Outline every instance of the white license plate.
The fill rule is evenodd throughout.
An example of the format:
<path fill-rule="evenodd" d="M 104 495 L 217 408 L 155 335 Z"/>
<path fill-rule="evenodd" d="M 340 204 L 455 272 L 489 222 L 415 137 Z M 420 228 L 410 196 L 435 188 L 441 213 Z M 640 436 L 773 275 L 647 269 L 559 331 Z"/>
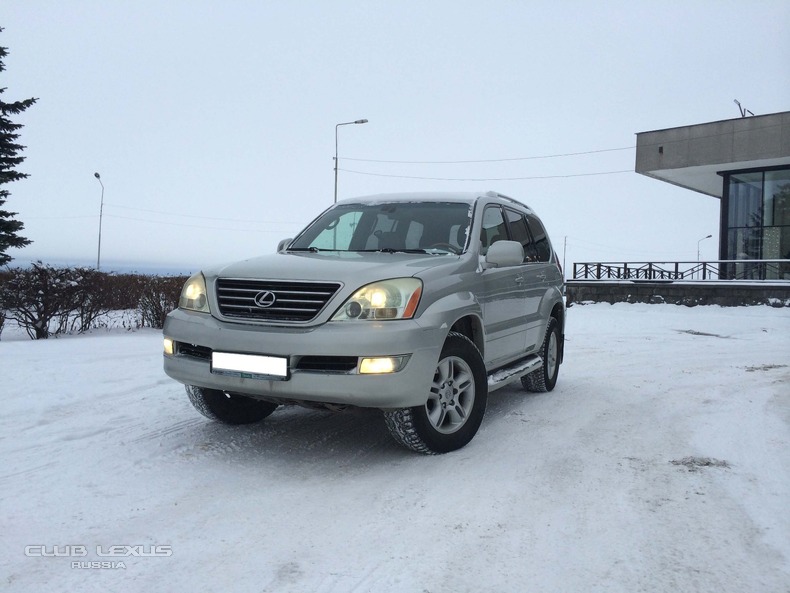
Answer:
<path fill-rule="evenodd" d="M 288 379 L 288 359 L 284 357 L 230 353 L 212 352 L 211 373 L 239 376 L 243 378 L 252 378 L 269 379 L 273 378 L 282 379 Z"/>

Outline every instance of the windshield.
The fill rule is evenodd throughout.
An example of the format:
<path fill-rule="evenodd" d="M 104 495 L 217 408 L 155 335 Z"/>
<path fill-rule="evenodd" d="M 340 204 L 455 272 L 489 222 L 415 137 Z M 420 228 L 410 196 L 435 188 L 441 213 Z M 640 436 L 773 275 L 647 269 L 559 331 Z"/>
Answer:
<path fill-rule="evenodd" d="M 471 206 L 465 203 L 445 202 L 390 202 L 371 204 L 342 204 L 328 210 L 301 233 L 290 246 L 288 250 L 323 251 L 356 251 L 411 252 L 436 254 L 461 253 L 466 246 Z"/>

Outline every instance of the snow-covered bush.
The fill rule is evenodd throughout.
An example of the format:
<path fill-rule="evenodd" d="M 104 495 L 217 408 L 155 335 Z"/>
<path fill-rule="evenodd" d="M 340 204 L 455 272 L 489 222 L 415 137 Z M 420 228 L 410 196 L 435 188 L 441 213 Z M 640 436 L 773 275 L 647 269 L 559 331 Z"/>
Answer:
<path fill-rule="evenodd" d="M 7 312 L 7 317 L 14 320 L 34 339 L 45 339 L 52 335 L 64 332 L 68 329 L 68 315 L 75 309 L 80 283 L 80 273 L 79 269 L 57 268 L 44 264 L 39 261 L 26 268 L 13 268 L 9 270 L 9 275 L 0 288 L 0 300 Z"/>
<path fill-rule="evenodd" d="M 28 268 L 11 268 L 0 272 L 0 333 L 6 318 L 15 321 L 33 339 L 45 339 L 53 335 L 69 332 L 82 333 L 100 326 L 111 311 L 136 311 L 139 319 L 135 326 L 161 328 L 168 313 L 177 307 L 180 290 L 187 277 L 161 277 L 149 275 L 104 273 L 91 268 L 58 268 L 37 261 Z"/>

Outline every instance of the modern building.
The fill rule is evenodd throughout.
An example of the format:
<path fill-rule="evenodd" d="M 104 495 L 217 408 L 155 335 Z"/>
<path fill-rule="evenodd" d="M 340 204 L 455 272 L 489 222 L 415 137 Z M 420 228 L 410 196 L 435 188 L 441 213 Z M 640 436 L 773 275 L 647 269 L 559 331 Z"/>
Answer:
<path fill-rule="evenodd" d="M 739 262 L 721 265 L 721 278 L 777 280 L 790 280 L 790 264 L 769 260 L 790 259 L 790 111 L 645 132 L 637 133 L 636 172 L 663 181 L 721 199 L 719 259 Z"/>

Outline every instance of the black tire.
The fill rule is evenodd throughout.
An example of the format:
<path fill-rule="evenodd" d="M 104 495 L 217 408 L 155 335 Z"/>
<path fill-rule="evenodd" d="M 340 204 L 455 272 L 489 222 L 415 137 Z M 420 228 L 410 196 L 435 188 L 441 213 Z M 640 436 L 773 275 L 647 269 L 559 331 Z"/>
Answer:
<path fill-rule="evenodd" d="M 554 390 L 558 376 L 561 357 L 560 347 L 561 348 L 559 325 L 555 317 L 550 317 L 541 351 L 541 353 L 544 363 L 541 368 L 521 378 L 523 388 L 528 391 L 533 392 L 548 392 Z"/>
<path fill-rule="evenodd" d="M 278 406 L 272 403 L 266 402 L 237 394 L 232 394 L 217 390 L 187 385 L 186 391 L 191 402 L 196 409 L 207 418 L 227 424 L 235 425 L 255 423 L 261 421 L 272 413 Z"/>
<path fill-rule="evenodd" d="M 472 440 L 481 425 L 487 402 L 487 378 L 484 361 L 477 347 L 466 336 L 451 331 L 442 349 L 426 403 L 422 405 L 385 412 L 385 418 L 389 431 L 397 442 L 415 451 L 427 454 L 445 453 L 462 448 Z"/>

